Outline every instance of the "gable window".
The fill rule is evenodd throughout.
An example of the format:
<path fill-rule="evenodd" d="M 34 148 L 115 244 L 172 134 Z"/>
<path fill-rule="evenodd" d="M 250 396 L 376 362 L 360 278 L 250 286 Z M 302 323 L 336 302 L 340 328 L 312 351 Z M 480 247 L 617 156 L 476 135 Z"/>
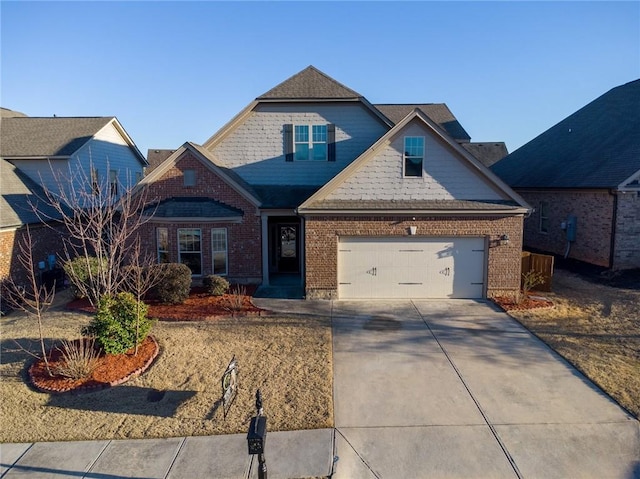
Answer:
<path fill-rule="evenodd" d="M 158 263 L 169 263 L 168 229 L 167 228 L 156 228 L 156 237 L 157 257 Z"/>
<path fill-rule="evenodd" d="M 228 271 L 227 268 L 227 228 L 215 228 L 211 230 L 212 244 L 213 274 L 218 275 L 226 275 Z"/>
<path fill-rule="evenodd" d="M 195 170 L 191 169 L 188 169 L 183 171 L 183 176 L 184 186 L 187 187 L 192 187 L 196 185 L 196 174 Z"/>
<path fill-rule="evenodd" d="M 549 204 L 545 201 L 540 201 L 540 212 L 539 233 L 548 233 L 549 225 Z"/>
<path fill-rule="evenodd" d="M 201 229 L 178 229 L 178 244 L 179 262 L 187 265 L 191 270 L 192 274 L 197 276 L 202 274 L 202 261 L 201 238 Z"/>
<path fill-rule="evenodd" d="M 423 173 L 424 147 L 424 137 L 404 137 L 404 177 L 422 177 Z"/>
<path fill-rule="evenodd" d="M 118 185 L 117 170 L 110 170 L 109 173 L 110 193 L 113 197 L 118 195 Z"/>
<path fill-rule="evenodd" d="M 335 125 L 331 124 L 313 125 L 298 125 L 286 124 L 283 130 L 284 134 L 285 156 L 286 161 L 335 161 Z"/>

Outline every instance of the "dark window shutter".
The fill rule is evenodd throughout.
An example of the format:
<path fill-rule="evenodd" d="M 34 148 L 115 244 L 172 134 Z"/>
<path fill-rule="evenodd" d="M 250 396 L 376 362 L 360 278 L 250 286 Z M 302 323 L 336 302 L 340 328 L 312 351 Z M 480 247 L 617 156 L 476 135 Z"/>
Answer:
<path fill-rule="evenodd" d="M 328 161 L 336 161 L 336 155 L 335 132 L 335 124 L 327 124 L 327 139 L 328 157 Z"/>
<path fill-rule="evenodd" d="M 283 130 L 284 135 L 283 136 L 284 146 L 285 160 L 288 162 L 292 162 L 294 158 L 293 129 L 293 124 L 285 124 Z"/>

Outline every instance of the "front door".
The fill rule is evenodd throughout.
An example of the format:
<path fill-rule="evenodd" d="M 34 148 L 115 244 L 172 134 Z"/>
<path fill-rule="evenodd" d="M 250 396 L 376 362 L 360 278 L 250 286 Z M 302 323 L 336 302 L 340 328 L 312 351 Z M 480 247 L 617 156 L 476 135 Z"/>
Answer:
<path fill-rule="evenodd" d="M 279 224 L 277 227 L 278 234 L 277 239 L 278 244 L 276 253 L 277 255 L 278 271 L 295 273 L 299 272 L 299 240 L 298 235 L 299 229 L 299 225 L 295 224 Z"/>

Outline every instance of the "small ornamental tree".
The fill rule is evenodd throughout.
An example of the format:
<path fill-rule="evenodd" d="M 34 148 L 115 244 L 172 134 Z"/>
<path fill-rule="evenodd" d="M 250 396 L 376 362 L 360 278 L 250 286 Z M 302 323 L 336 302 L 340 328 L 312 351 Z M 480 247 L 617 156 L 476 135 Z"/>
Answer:
<path fill-rule="evenodd" d="M 136 300 L 132 293 L 121 292 L 113 296 L 105 295 L 100 299 L 96 315 L 90 325 L 83 329 L 83 334 L 95 337 L 98 344 L 107 354 L 122 354 L 133 348 L 143 341 L 149 333 L 152 323 L 147 316 L 148 306 Z"/>

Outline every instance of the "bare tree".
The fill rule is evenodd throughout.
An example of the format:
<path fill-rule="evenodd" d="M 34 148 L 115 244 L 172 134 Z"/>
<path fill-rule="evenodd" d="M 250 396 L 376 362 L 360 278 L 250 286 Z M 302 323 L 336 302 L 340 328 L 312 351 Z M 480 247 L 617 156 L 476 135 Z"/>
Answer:
<path fill-rule="evenodd" d="M 115 183 L 104 177 L 101 182 L 94 173 L 93 165 L 89 165 L 89 174 L 82 168 L 71 170 L 66 175 L 52 169 L 58 191 L 45 190 L 46 200 L 53 208 L 59 218 L 47 218 L 37 211 L 42 221 L 46 222 L 51 219 L 57 219 L 64 224 L 67 233 L 64 242 L 64 257 L 63 262 L 67 265 L 66 272 L 70 280 L 82 295 L 86 296 L 92 305 L 96 306 L 103 295 L 113 295 L 122 290 L 126 280 L 126 269 L 129 264 L 139 263 L 135 256 L 140 253 L 140 248 L 132 248 L 138 241 L 139 228 L 148 221 L 151 215 L 145 215 L 144 209 L 148 199 L 146 188 L 124 185 L 118 181 Z M 74 259 L 82 262 L 86 280 L 77 269 L 68 267 Z"/>
<path fill-rule="evenodd" d="M 34 244 L 28 224 L 25 231 L 24 241 L 20 241 L 18 245 L 18 262 L 26 273 L 26 284 L 20 284 L 11 276 L 6 279 L 3 285 L 6 293 L 5 297 L 8 304 L 12 309 L 22 311 L 37 320 L 41 353 L 48 375 L 53 376 L 49 364 L 44 340 L 43 321 L 43 316 L 54 301 L 55 293 L 55 282 L 50 288 L 38 281 L 38 277 L 32 251 Z"/>

